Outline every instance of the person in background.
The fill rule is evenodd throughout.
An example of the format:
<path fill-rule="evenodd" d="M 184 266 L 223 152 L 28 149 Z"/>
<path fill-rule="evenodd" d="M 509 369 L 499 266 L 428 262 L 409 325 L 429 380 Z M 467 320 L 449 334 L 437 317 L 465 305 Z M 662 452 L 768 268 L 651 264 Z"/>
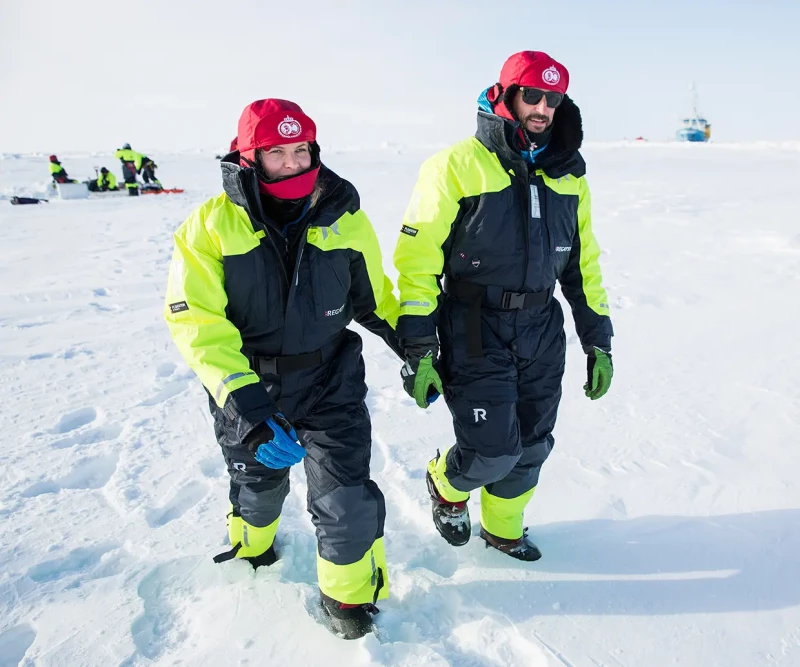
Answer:
<path fill-rule="evenodd" d="M 102 167 L 99 172 L 96 179 L 84 181 L 91 192 L 115 191 L 118 189 L 116 177 L 107 168 Z"/>
<path fill-rule="evenodd" d="M 58 184 L 69 183 L 77 183 L 75 179 L 70 179 L 65 169 L 61 164 L 56 155 L 49 155 L 49 169 L 53 182 Z"/>
<path fill-rule="evenodd" d="M 117 180 L 113 173 L 109 171 L 106 167 L 102 167 L 96 181 L 96 186 L 99 191 L 117 191 Z"/>
<path fill-rule="evenodd" d="M 132 150 L 130 143 L 125 143 L 122 147 L 115 152 L 114 157 L 120 159 L 122 166 L 123 179 L 130 196 L 139 196 L 139 188 L 137 180 L 137 175 L 141 169 L 144 156 L 137 152 Z"/>
<path fill-rule="evenodd" d="M 146 156 L 142 156 L 140 173 L 144 182 L 143 190 L 148 189 L 152 190 L 155 189 L 160 190 L 164 188 L 154 174 L 157 167 L 153 160 Z"/>

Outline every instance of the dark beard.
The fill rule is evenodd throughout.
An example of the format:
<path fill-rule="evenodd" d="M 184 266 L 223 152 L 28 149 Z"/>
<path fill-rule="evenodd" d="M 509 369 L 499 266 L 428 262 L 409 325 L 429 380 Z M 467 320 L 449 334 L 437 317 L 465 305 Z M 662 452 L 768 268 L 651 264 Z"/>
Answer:
<path fill-rule="evenodd" d="M 547 116 L 534 113 L 526 116 L 522 122 L 522 125 L 525 126 L 529 121 L 533 120 L 543 122 L 546 124 L 546 129 L 552 124 L 552 120 Z"/>
<path fill-rule="evenodd" d="M 523 132 L 526 139 L 531 145 L 540 148 L 548 143 L 552 132 L 553 124 L 551 120 L 550 122 L 542 132 L 538 133 L 531 132 L 523 127 Z"/>

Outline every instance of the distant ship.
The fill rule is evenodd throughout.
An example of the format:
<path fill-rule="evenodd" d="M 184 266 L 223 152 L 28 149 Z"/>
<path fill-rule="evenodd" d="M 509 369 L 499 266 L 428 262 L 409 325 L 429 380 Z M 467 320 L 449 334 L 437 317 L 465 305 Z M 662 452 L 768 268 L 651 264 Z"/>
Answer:
<path fill-rule="evenodd" d="M 709 121 L 701 116 L 698 111 L 697 96 L 696 88 L 693 83 L 691 90 L 693 95 L 693 113 L 691 117 L 683 118 L 683 127 L 676 132 L 676 140 L 687 142 L 708 142 L 711 135 L 711 125 Z"/>

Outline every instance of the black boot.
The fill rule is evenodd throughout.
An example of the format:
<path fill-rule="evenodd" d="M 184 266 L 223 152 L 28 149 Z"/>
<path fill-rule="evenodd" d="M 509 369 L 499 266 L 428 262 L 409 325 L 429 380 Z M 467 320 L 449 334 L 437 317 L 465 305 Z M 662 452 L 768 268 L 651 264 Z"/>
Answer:
<path fill-rule="evenodd" d="M 468 507 L 466 501 L 451 503 L 442 498 L 435 486 L 431 475 L 427 472 L 426 481 L 432 504 L 432 512 L 434 524 L 441 536 L 449 543 L 454 546 L 463 546 L 469 541 L 471 534 L 471 525 Z"/>
<path fill-rule="evenodd" d="M 364 636 L 373 630 L 373 615 L 380 612 L 374 604 L 369 603 L 357 605 L 352 605 L 339 602 L 320 592 L 320 601 L 322 609 L 327 617 L 329 624 L 329 628 L 334 635 L 347 640 L 357 639 Z"/>
<path fill-rule="evenodd" d="M 128 188 L 128 195 L 131 196 L 139 196 L 139 191 L 138 187 L 134 187 L 136 188 Z"/>
<path fill-rule="evenodd" d="M 273 544 L 261 555 L 254 557 L 246 557 L 242 560 L 247 560 L 252 566 L 254 570 L 262 566 L 270 566 L 276 562 L 278 558 Z"/>
<path fill-rule="evenodd" d="M 279 560 L 273 544 L 263 553 L 258 556 L 250 557 L 243 557 L 242 560 L 248 561 L 252 566 L 254 570 L 262 566 L 270 566 Z M 212 559 L 216 563 L 222 563 L 236 558 L 237 554 L 241 547 L 241 543 L 237 543 L 231 550 L 219 554 Z"/>
<path fill-rule="evenodd" d="M 498 537 L 489 533 L 481 526 L 480 537 L 486 541 L 486 548 L 492 547 L 510 556 L 519 560 L 532 562 L 540 559 L 543 555 L 536 545 L 531 542 L 527 536 L 527 528 L 523 529 L 523 534 L 521 538 L 515 540 Z"/>

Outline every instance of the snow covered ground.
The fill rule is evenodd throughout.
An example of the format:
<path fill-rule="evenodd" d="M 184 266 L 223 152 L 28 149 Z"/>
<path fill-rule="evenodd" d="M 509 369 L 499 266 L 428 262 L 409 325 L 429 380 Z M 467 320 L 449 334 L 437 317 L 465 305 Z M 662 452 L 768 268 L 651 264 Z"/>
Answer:
<path fill-rule="evenodd" d="M 280 562 L 256 573 L 242 561 L 214 566 L 210 557 L 224 548 L 227 476 L 213 434 L 203 391 L 172 345 L 160 313 L 173 230 L 195 206 L 220 190 L 217 162 L 208 154 L 155 155 L 163 184 L 187 188 L 184 195 L 73 201 L 14 207 L 0 200 L 0 592 L 0 666 L 280 665 L 527 666 L 800 665 L 800 359 L 796 337 L 800 322 L 800 224 L 796 196 L 800 173 L 798 145 L 613 145 L 590 145 L 585 152 L 614 323 L 616 376 L 608 397 L 592 403 L 583 396 L 584 358 L 572 330 L 556 446 L 525 519 L 545 558 L 529 565 L 485 549 L 478 538 L 459 550 L 448 546 L 433 529 L 424 483 L 425 462 L 454 436 L 443 402 L 422 413 L 401 390 L 397 362 L 377 339 L 364 334 L 374 432 L 373 473 L 388 499 L 386 543 L 393 597 L 381 605 L 378 634 L 352 643 L 338 640 L 315 622 L 315 540 L 304 506 L 305 482 L 301 466 L 295 467 L 279 536 Z M 428 148 L 323 152 L 325 162 L 356 184 L 383 245 L 387 271 L 407 198 Z M 46 157 L 0 155 L 0 195 L 43 193 L 47 178 Z M 90 176 L 94 165 L 116 166 L 112 157 L 59 155 L 72 177 Z"/>

